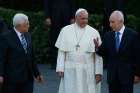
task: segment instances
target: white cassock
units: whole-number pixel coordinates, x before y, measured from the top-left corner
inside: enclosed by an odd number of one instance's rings
[[[62,29],[57,40],[55,45],[59,50],[58,49],[58,54],[57,63],[56,72],[60,71],[64,72],[64,78],[61,78],[61,80],[58,93],[101,93],[101,82],[97,84],[96,85],[95,74],[103,74],[103,65],[102,58],[95,54],[95,47],[93,39],[99,39],[99,43],[101,44],[101,41],[99,33],[95,29],[88,25],[84,28],[80,28],[76,23],[67,26],[63,28]]]

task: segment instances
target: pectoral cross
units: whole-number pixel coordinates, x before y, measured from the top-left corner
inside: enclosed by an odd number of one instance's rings
[[[78,43],[76,46],[76,52],[80,46]]]

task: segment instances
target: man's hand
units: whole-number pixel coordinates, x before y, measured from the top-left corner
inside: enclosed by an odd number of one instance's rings
[[[4,81],[4,80],[3,76],[0,76],[0,83],[1,85]]]
[[[0,76],[0,87],[1,87],[4,81],[4,80],[3,76]]]
[[[99,46],[99,42],[98,38],[93,40],[95,45],[95,50],[97,50]]]
[[[102,78],[102,75],[98,74],[96,74],[95,76],[96,82],[97,85],[100,81],[101,83]]]
[[[134,84],[136,84],[140,82],[140,77],[138,76],[134,76]]]
[[[73,17],[70,21],[71,25],[72,24],[76,21],[75,20]]]
[[[43,83],[44,80],[42,75],[38,75],[36,78],[36,81],[39,83]]]
[[[60,72],[62,71],[58,72],[57,72],[59,77],[63,78],[64,76],[64,72]]]
[[[48,18],[45,20],[45,24],[48,26],[50,26],[52,23],[50,18]]]

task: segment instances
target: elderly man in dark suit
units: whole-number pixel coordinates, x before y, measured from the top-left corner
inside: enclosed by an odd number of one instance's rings
[[[70,24],[70,22],[74,21],[74,18],[73,20],[75,11],[74,5],[72,0],[44,0],[45,11],[46,17],[46,21],[47,25],[50,25],[51,27],[50,35],[50,39],[51,55],[50,53],[51,57],[50,60],[52,65],[52,69],[53,67],[55,70],[57,55],[57,50],[54,46],[57,38],[62,27],[63,27]]]
[[[0,39],[0,78],[0,83],[2,86],[2,93],[33,93],[33,81],[34,76],[36,78],[38,82],[42,82],[43,78],[40,73],[35,62],[31,37],[28,31],[29,27],[29,23],[28,18],[27,16],[21,13],[19,13],[14,16],[13,21],[14,29],[10,31],[6,31],[6,32],[1,34]]]
[[[137,33],[133,30],[129,28],[127,28],[124,24],[124,17],[122,12],[120,11],[114,11],[109,18],[110,26],[112,29],[112,31],[106,33],[106,34],[100,47],[98,47],[97,52],[100,56],[102,56],[106,58],[108,63],[107,66],[107,75],[109,87],[109,93],[133,93],[133,86],[134,82],[138,82],[140,79],[138,76],[140,75],[140,72],[136,71],[135,67],[136,68],[140,68],[136,66],[140,65],[139,64],[139,57],[138,59],[139,51],[139,47],[140,49],[139,42],[139,37]],[[97,44],[96,45],[97,47]]]

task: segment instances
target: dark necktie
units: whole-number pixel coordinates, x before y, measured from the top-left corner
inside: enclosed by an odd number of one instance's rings
[[[116,41],[116,49],[118,52],[120,44],[120,40],[119,35],[120,37],[120,32],[116,32],[115,35],[116,33],[115,37]]]

